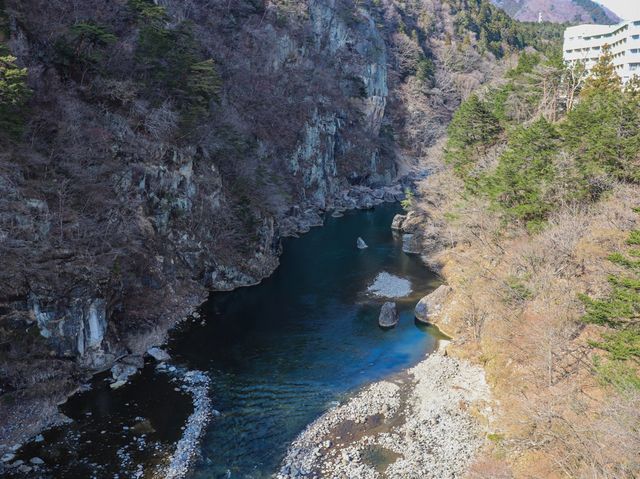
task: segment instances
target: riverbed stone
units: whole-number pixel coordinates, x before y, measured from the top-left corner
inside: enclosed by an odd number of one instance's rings
[[[147,354],[153,358],[157,361],[161,362],[163,361],[167,361],[171,359],[171,356],[164,350],[160,348],[156,347],[153,347],[148,350],[147,349]]]
[[[32,457],[29,462],[32,464],[36,465],[40,465],[44,464],[44,460],[38,457]]]
[[[404,234],[402,238],[403,243],[402,248],[403,252],[409,254],[418,254],[420,251],[419,245],[418,238],[415,234]]]
[[[399,321],[399,317],[397,309],[397,306],[395,302],[387,302],[382,306],[379,318],[379,323],[380,327],[385,328],[392,328],[396,326]]]
[[[424,296],[418,303],[415,308],[415,316],[420,322],[429,323],[436,323],[442,312],[444,303],[451,290],[451,287],[447,285],[441,285],[434,291],[428,295]]]
[[[125,385],[128,382],[125,380],[116,380],[116,381],[110,384],[110,388],[114,390],[118,389]]]
[[[403,224],[406,219],[406,215],[403,215],[397,214],[393,219],[391,227],[392,230],[397,231],[402,231]]]
[[[368,248],[368,246],[364,240],[360,237],[358,237],[356,242],[358,250],[359,249],[364,249]]]
[[[486,410],[484,406],[490,398],[489,389],[482,368],[462,360],[443,356],[438,350],[407,372],[407,380],[400,383],[384,381],[371,385],[341,405],[335,406],[307,427],[289,447],[276,479],[292,479],[304,477],[376,478],[381,477],[371,466],[366,453],[372,449],[390,451],[394,459],[386,468],[384,477],[434,479],[463,477],[486,440],[485,418],[480,418],[475,411]],[[380,433],[380,428],[367,428],[367,423],[374,420],[384,428],[386,432]],[[325,441],[333,441],[331,449],[324,448]],[[310,471],[301,476],[298,471]]]
[[[128,378],[137,373],[144,365],[144,361],[142,357],[137,355],[130,355],[123,358],[111,368],[112,377],[117,382],[123,381],[126,382]]]

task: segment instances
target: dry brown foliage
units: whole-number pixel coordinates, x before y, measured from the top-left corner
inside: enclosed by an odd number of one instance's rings
[[[623,245],[629,231],[638,226],[638,215],[631,210],[640,203],[640,190],[630,186],[617,186],[607,198],[592,206],[560,205],[543,232],[531,236],[518,226],[501,223],[482,200],[463,198],[459,184],[450,170],[443,169],[424,181],[420,189],[422,197],[417,207],[431,236],[449,238],[429,261],[443,264],[443,275],[456,291],[444,315],[443,328],[456,336],[454,352],[463,355],[475,354],[476,359],[484,364],[500,408],[490,427],[494,435],[486,451],[469,473],[469,478],[512,477],[631,478],[640,475],[640,419],[638,395],[625,396],[598,383],[593,370],[593,350],[586,341],[597,337],[597,329],[579,321],[583,309],[578,293],[602,293],[608,289],[607,275],[617,269],[606,257]]]

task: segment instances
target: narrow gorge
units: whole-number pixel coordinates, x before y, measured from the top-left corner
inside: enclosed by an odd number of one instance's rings
[[[590,303],[575,299],[606,294],[603,245],[576,226],[582,237],[566,234],[567,223],[579,213],[602,230],[611,216],[619,239],[634,228],[635,137],[637,89],[612,89],[626,96],[607,100],[631,119],[622,126],[597,109],[604,127],[585,154],[566,131],[588,131],[590,102],[601,89],[569,76],[559,56],[563,25],[517,22],[487,0],[0,0],[0,475],[13,478],[297,478],[581,477],[584,470],[556,459],[551,451],[561,435],[544,436],[543,399],[532,401],[530,412],[514,397],[528,393],[525,376],[514,365],[526,360],[503,342],[548,353],[546,387],[562,383],[560,368],[586,388],[596,388],[595,330],[578,326]],[[515,246],[521,243],[563,251],[562,270],[544,273],[563,286],[566,272],[594,274],[554,299],[537,282],[534,261]],[[568,317],[571,326],[543,325],[550,342],[520,345],[539,331],[523,326],[536,317]],[[576,267],[583,241],[598,244],[595,267]],[[635,443],[628,441],[627,467],[603,467],[615,477],[633,477]],[[602,170],[579,159],[613,152],[621,157]],[[629,210],[602,213],[610,194]],[[541,160],[559,172],[557,185],[535,156],[557,148]],[[511,164],[522,150],[533,163]],[[570,242],[553,242],[556,229]],[[573,117],[568,94],[578,99]]]
[[[453,23],[458,4],[401,7],[393,2],[366,7],[347,1],[273,2],[248,1],[164,2],[157,4],[143,0],[99,2],[7,2],[2,4],[4,65],[24,77],[28,89],[20,109],[8,111],[2,154],[0,217],[3,265],[0,275],[3,409],[0,425],[5,446],[24,440],[61,419],[56,407],[85,379],[123,359],[135,365],[149,348],[163,344],[168,330],[203,301],[207,290],[224,291],[257,283],[275,271],[281,250],[280,238],[302,233],[322,223],[322,211],[364,208],[403,197],[402,178],[410,178],[423,151],[437,139],[462,95],[486,79],[476,68],[490,69],[490,60],[471,48],[460,50],[446,45],[459,33]],[[446,71],[442,50],[461,63],[456,72]]]

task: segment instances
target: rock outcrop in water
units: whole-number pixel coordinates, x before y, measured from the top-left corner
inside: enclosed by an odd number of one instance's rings
[[[386,302],[382,307],[380,313],[378,322],[379,326],[386,329],[395,327],[399,321],[399,316],[396,303],[392,302]]]
[[[112,377],[114,381],[111,385],[112,389],[117,389],[126,383],[130,377],[136,374],[144,365],[144,359],[140,356],[134,355],[130,355],[119,360],[111,369]]]
[[[161,362],[167,361],[171,359],[171,356],[163,349],[157,347],[153,347],[148,350],[147,349],[147,354],[153,358],[155,360]]]
[[[394,217],[391,227],[393,231],[402,231],[404,221],[406,220],[406,215],[401,215],[399,214]]]
[[[444,304],[451,291],[451,287],[447,285],[441,285],[434,291],[420,300],[415,307],[415,318],[424,323],[436,324],[443,310]]]

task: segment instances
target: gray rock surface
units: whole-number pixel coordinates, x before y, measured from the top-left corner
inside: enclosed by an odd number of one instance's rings
[[[420,247],[417,235],[413,234],[404,234],[402,238],[403,243],[402,248],[403,252],[410,254],[420,254]]]
[[[160,348],[156,347],[153,347],[147,350],[147,354],[153,358],[157,361],[161,362],[162,361],[167,361],[171,359],[171,356],[164,350]]]
[[[111,369],[112,376],[115,382],[125,382],[132,376],[138,372],[144,365],[144,361],[141,356],[131,355],[123,358],[114,365]]]
[[[391,227],[393,231],[402,231],[403,224],[406,219],[406,216],[404,215],[397,214],[393,219]]]
[[[444,302],[451,291],[451,287],[447,285],[441,285],[436,290],[422,298],[417,304],[415,308],[415,317],[420,321],[426,323],[436,323],[440,316],[443,309]]]
[[[380,313],[378,321],[380,327],[385,328],[390,328],[394,327],[398,324],[399,320],[399,314],[398,316],[397,306],[395,302],[386,302],[382,307]]]

